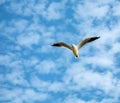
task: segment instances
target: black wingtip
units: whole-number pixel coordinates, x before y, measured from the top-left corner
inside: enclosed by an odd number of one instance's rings
[[[100,36],[96,37],[91,37],[89,41],[87,42],[91,42],[95,40],[100,38]]]
[[[54,44],[50,45],[53,46],[57,46]]]
[[[53,44],[50,46],[60,46],[60,44]]]

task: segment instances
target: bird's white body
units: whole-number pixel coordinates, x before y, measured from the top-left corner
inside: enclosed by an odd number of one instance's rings
[[[72,48],[71,48],[73,52],[73,53],[77,59],[79,57],[78,52],[78,47],[74,44],[72,44]]]

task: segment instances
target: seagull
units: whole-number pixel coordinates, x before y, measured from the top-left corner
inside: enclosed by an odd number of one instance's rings
[[[78,58],[79,57],[78,53],[79,49],[85,45],[86,44],[100,38],[100,36],[95,36],[93,37],[85,38],[85,39],[81,41],[78,45],[72,44],[72,46],[70,46],[67,44],[63,42],[58,42],[51,45],[52,46],[60,47],[64,47],[72,51],[75,57]]]

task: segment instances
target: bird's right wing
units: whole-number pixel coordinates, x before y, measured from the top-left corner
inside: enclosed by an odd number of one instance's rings
[[[85,45],[86,44],[100,38],[100,36],[96,37],[97,36],[93,37],[90,37],[85,39],[81,42],[78,44],[78,49],[79,49]]]
[[[67,44],[63,42],[58,42],[51,45],[51,46],[64,47],[69,49],[72,50],[71,46],[70,46]]]

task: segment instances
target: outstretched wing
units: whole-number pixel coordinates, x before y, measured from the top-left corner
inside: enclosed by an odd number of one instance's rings
[[[72,49],[71,46],[70,46],[67,44],[63,42],[57,42],[59,43],[55,43],[50,46],[64,47],[67,48],[71,50]]]
[[[85,45],[86,44],[100,38],[100,36],[96,37],[90,37],[85,39],[81,42],[78,44],[78,49],[79,49]]]

